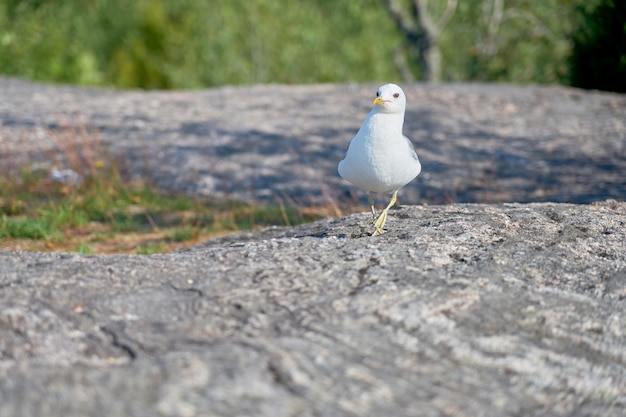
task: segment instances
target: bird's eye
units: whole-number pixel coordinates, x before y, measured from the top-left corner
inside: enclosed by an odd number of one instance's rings
[[[378,97],[380,96],[380,92],[378,90],[376,93],[377,98]]]
[[[400,94],[398,93],[397,93],[393,94],[394,99],[395,98],[398,98]]]

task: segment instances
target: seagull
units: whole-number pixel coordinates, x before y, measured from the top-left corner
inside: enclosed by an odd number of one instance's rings
[[[412,142],[402,133],[406,103],[406,98],[404,92],[398,85],[389,83],[382,86],[377,90],[376,97],[373,102],[374,106],[368,115],[357,133],[349,143],[345,158],[338,163],[338,172],[341,177],[367,193],[368,199],[372,212],[375,230],[371,236],[377,236],[385,233],[384,227],[389,209],[396,203],[398,191],[418,176],[421,171],[421,165]],[[390,193],[391,197],[390,202],[377,218],[373,200],[371,196],[372,192]]]

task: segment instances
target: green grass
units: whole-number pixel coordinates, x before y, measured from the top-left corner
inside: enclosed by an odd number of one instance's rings
[[[0,237],[5,238],[47,239],[51,239],[54,231],[49,223],[37,218],[9,218],[3,214],[0,224]]]
[[[242,202],[217,202],[169,193],[160,192],[147,184],[130,183],[123,180],[113,160],[97,160],[91,161],[73,169],[81,172],[82,181],[74,185],[53,181],[47,172],[23,169],[13,174],[0,172],[0,249],[63,250],[85,253],[115,253],[119,252],[145,254],[163,252],[238,230],[248,230],[267,225],[291,225],[318,219],[321,215],[295,207],[287,207],[277,204],[264,205]]]
[[[164,242],[148,242],[143,245],[138,246],[136,253],[140,255],[147,255],[164,252],[167,248]]]

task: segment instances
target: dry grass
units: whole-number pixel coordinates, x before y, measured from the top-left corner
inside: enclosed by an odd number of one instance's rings
[[[0,250],[59,251],[106,254],[115,253],[135,253],[146,254],[171,251],[240,230],[248,230],[270,225],[292,225],[361,210],[358,201],[349,210],[342,210],[328,191],[324,191],[326,204],[315,206],[304,206],[288,199],[286,203],[266,204],[242,202],[218,202],[161,192],[146,182],[131,182],[125,179],[122,163],[111,154],[96,133],[88,131],[84,126],[74,127],[64,126],[59,129],[47,131],[56,148],[47,153],[50,169],[37,169],[27,166],[5,168],[0,171]]]

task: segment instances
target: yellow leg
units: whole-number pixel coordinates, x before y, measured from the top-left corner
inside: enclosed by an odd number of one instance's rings
[[[372,222],[373,224],[376,220],[376,215],[375,211],[374,202],[370,194],[369,193],[367,194],[368,200],[368,204],[370,205],[373,218]]]
[[[386,222],[388,212],[391,207],[396,203],[397,199],[397,190],[393,194],[389,204],[387,206],[382,212],[376,221],[374,222],[375,230],[372,236],[377,236],[386,232],[383,228]]]

